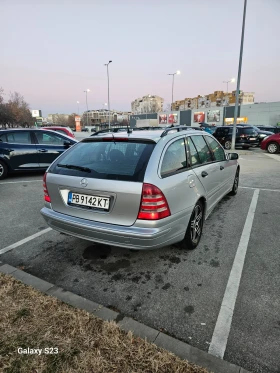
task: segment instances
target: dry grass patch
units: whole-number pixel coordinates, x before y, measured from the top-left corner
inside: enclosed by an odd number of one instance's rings
[[[201,368],[182,360],[170,353],[119,329],[115,322],[105,322],[82,310],[76,309],[52,297],[43,294],[9,276],[0,274],[0,372],[7,373],[112,373],[184,373],[208,373],[206,369]],[[18,353],[18,348],[30,349],[58,348],[58,354],[24,355]]]

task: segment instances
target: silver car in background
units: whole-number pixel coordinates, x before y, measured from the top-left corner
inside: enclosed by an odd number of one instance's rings
[[[49,226],[58,231],[95,242],[136,250],[159,248],[179,242],[184,248],[193,249],[198,245],[202,234],[203,222],[221,199],[228,194],[236,195],[238,187],[240,167],[237,161],[238,157],[236,153],[227,154],[217,140],[210,133],[177,127],[156,131],[145,131],[110,134],[86,138],[62,154],[49,168],[44,177],[45,206],[41,212]]]

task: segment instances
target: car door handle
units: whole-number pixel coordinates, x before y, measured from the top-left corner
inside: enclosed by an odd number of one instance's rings
[[[208,176],[208,173],[206,171],[202,171],[201,176],[204,177]]]
[[[224,166],[220,166],[220,170],[224,170]]]
[[[40,150],[38,151],[43,153],[48,151],[45,149],[38,149]]]

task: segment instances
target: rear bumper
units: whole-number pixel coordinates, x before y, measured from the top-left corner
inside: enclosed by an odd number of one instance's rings
[[[241,146],[252,147],[257,146],[259,145],[259,141],[247,142],[249,141],[240,141],[240,140],[236,142],[236,146]]]
[[[163,227],[155,228],[146,228],[131,226],[128,227],[91,221],[74,217],[56,212],[49,208],[44,207],[41,211],[41,213],[49,226],[55,230],[84,239],[109,245],[138,250],[145,250],[161,248],[183,240],[188,221],[186,215],[181,216],[178,220],[170,222]]]

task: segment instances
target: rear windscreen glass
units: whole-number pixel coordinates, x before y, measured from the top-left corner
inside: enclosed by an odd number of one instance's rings
[[[250,135],[257,135],[257,131],[255,130],[253,129],[255,128],[244,128],[243,130],[242,128],[242,133]]]
[[[102,179],[130,181],[143,181],[146,168],[155,144],[153,143],[131,142],[95,141],[91,142],[79,143],[65,153],[50,167],[49,172],[64,175],[80,176],[82,177]],[[75,165],[79,169],[73,169]]]

